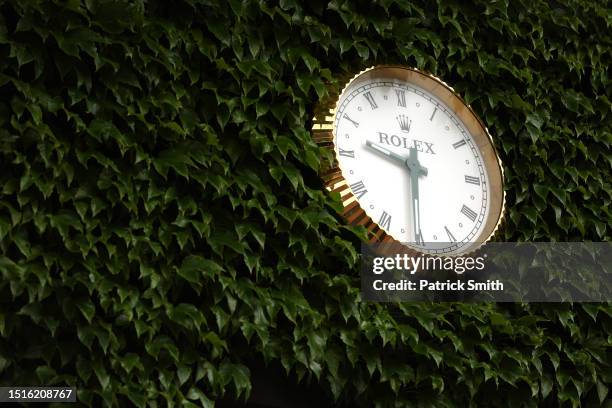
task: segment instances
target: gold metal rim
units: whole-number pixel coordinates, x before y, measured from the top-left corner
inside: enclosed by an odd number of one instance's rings
[[[315,142],[321,147],[331,150],[334,160],[332,166],[326,169],[320,174],[328,191],[339,193],[344,207],[342,215],[351,224],[364,226],[368,232],[369,243],[384,243],[392,247],[420,254],[418,250],[406,246],[378,225],[366,212],[352,193],[339,165],[335,144],[335,116],[342,96],[349,86],[358,79],[387,72],[395,73],[390,78],[402,79],[431,93],[447,106],[463,124],[469,132],[482,156],[484,165],[489,178],[489,191],[490,206],[483,231],[476,240],[456,255],[465,255],[475,251],[495,236],[498,232],[505,216],[505,190],[503,165],[495,147],[492,137],[484,123],[474,111],[453,88],[436,76],[418,69],[399,65],[377,65],[366,69],[354,75],[341,78],[344,85],[341,89],[329,89],[329,97],[319,103],[315,109],[311,134]]]

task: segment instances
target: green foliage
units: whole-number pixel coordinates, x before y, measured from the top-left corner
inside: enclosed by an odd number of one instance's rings
[[[279,1],[179,2],[25,1],[0,3],[0,382],[4,384],[75,384],[80,402],[92,405],[212,406],[219,397],[246,399],[250,393],[252,373],[244,363],[250,355],[281,363],[293,378],[317,383],[331,401],[354,405],[508,405],[593,406],[607,401],[611,381],[612,309],[607,305],[404,304],[384,305],[360,303],[356,251],[362,231],[346,226],[337,214],[338,198],[325,193],[317,176],[321,154],[308,133],[314,103],[338,83],[334,78],[379,63],[400,63],[428,70],[452,84],[486,121],[504,162],[509,212],[502,236],[508,240],[609,240],[611,188],[611,12],[604,3],[585,1],[565,5],[543,1],[481,1],[476,4],[454,1]]]

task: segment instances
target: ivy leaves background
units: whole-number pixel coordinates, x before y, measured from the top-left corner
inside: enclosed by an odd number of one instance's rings
[[[608,305],[402,304],[387,306],[360,303],[356,249],[364,232],[345,225],[337,214],[339,199],[324,192],[317,173],[327,160],[308,135],[313,107],[343,75],[379,63],[404,64],[427,70],[451,84],[485,120],[505,165],[509,211],[501,239],[512,240],[610,240],[611,10],[599,3],[503,2],[312,1],[311,3],[235,1],[202,2],[23,1],[0,4],[0,381],[4,384],[76,385],[80,402],[89,405],[165,405],[210,406],[219,398],[247,399],[253,375],[246,362],[251,355],[284,367],[291,381],[311,381],[331,403],[394,405],[584,405],[606,404],[610,383],[611,309]]]

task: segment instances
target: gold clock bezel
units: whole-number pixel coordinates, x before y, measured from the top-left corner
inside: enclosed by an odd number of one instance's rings
[[[489,193],[490,205],[487,217],[484,221],[484,230],[474,241],[452,255],[460,255],[472,252],[493,238],[502,223],[505,212],[505,196],[503,166],[487,128],[470,106],[447,84],[437,77],[415,68],[396,65],[377,65],[366,69],[351,77],[342,78],[344,85],[341,90],[332,89],[328,98],[317,105],[313,119],[312,136],[314,140],[320,147],[329,149],[333,152],[334,162],[331,168],[322,171],[320,175],[328,191],[339,193],[343,204],[343,216],[347,222],[353,225],[363,225],[368,232],[369,243],[383,243],[421,253],[417,248],[403,244],[382,228],[372,219],[360,205],[358,200],[353,194],[340,168],[335,145],[335,116],[343,93],[357,80],[380,78],[398,79],[416,86],[428,92],[445,104],[462,123],[473,138],[475,146],[479,149],[489,181]]]

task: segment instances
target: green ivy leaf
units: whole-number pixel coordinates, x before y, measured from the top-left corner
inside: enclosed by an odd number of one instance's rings
[[[181,266],[178,270],[179,275],[189,282],[201,285],[201,278],[205,275],[216,275],[224,269],[220,265],[215,262],[196,255],[189,255],[183,262]]]

